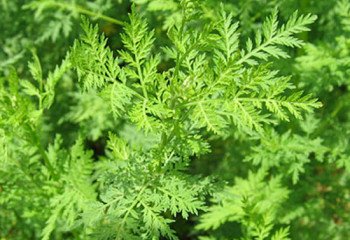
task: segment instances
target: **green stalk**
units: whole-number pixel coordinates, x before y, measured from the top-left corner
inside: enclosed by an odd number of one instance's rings
[[[75,11],[79,13],[85,14],[90,16],[98,18],[117,25],[124,25],[124,22],[105,15],[100,13],[96,13],[83,7],[79,5],[73,4],[68,4],[63,2],[53,1],[50,4],[50,6],[68,10],[73,12]]]

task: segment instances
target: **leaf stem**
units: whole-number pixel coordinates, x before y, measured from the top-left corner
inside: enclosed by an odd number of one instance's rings
[[[141,197],[142,197],[143,192],[147,189],[148,185],[148,183],[146,183],[139,192],[130,206],[127,210],[126,213],[123,218],[119,226],[117,231],[117,235],[115,239],[118,240],[119,240],[120,232],[126,221],[131,212],[134,208],[139,202]]]
[[[76,12],[84,14],[101,19],[114,24],[123,26],[124,24],[124,22],[105,15],[100,13],[96,13],[81,6],[76,4],[69,4],[56,1],[52,1],[51,4],[52,7],[60,7],[58,8],[69,10],[73,12],[76,11]]]
[[[45,165],[52,176],[56,177],[56,174],[54,168],[50,162],[50,161],[41,143],[39,138],[38,137],[36,132],[30,127],[29,126],[30,132],[31,132],[34,139],[36,143],[38,150],[44,161]]]

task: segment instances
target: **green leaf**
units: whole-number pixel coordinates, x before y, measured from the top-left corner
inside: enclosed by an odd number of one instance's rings
[[[30,96],[37,96],[40,100],[41,96],[39,89],[36,89],[38,88],[34,86],[31,82],[27,81],[21,81],[20,83],[23,88],[24,93],[25,93]]]

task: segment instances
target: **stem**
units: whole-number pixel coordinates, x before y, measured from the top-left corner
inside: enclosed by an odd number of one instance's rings
[[[143,95],[146,100],[148,100],[148,96],[146,88],[144,81],[143,75],[142,72],[140,65],[140,63],[139,59],[135,54],[135,59],[137,67],[138,76],[139,76],[142,89]]]
[[[119,240],[120,233],[129,215],[135,206],[138,204],[143,193],[146,189],[148,187],[148,183],[146,184],[145,184],[139,192],[130,206],[127,210],[126,213],[123,218],[122,221],[119,226],[117,231],[117,235],[115,239],[118,240]]]
[[[50,161],[36,133],[30,126],[29,128],[33,136],[35,141],[40,154],[42,157],[44,161],[45,165],[52,176],[56,177],[56,174],[54,168],[50,162]]]
[[[73,4],[69,4],[60,2],[52,1],[51,6],[56,7],[54,6],[64,9],[69,10],[74,12],[74,11],[94,17],[105,20],[106,21],[114,24],[123,26],[124,24],[124,22],[113,18],[100,13],[95,13],[79,5]]]
[[[176,64],[174,74],[174,79],[177,80],[178,80],[179,70],[181,66],[181,64],[184,58],[184,56],[183,55],[180,59],[180,53],[178,49],[176,60]],[[182,8],[182,20],[180,30],[181,41],[183,41],[183,37],[185,25],[186,23],[186,17],[184,8]]]

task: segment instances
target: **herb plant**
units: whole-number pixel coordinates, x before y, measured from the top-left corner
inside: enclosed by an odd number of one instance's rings
[[[350,238],[349,199],[348,107],[350,5],[346,0],[321,2],[331,11],[324,13],[315,3],[301,0],[264,2],[256,0],[229,2],[185,0],[85,1],[20,0],[8,1],[0,1],[4,25],[0,42],[4,48],[0,52],[0,239],[199,239],[203,240],[226,239],[346,239]]]

